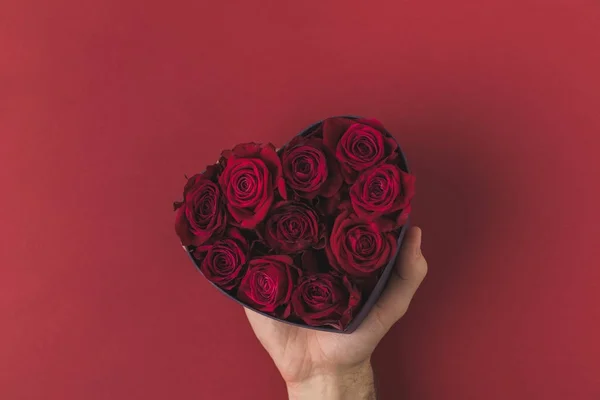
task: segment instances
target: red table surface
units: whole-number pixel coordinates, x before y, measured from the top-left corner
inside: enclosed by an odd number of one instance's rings
[[[279,146],[314,120],[345,113],[378,117],[399,139],[419,180],[413,221],[424,229],[424,248],[431,271],[405,318],[384,338],[373,358],[382,399],[498,399],[591,400],[600,398],[600,186],[600,2],[591,0],[389,1],[244,1],[4,0],[0,5],[0,398],[4,400],[139,399],[279,399],[285,397],[285,385],[250,329],[241,308],[212,288],[191,265],[174,235],[172,201],[180,197],[185,175],[200,171],[224,149],[244,140],[271,141]]]

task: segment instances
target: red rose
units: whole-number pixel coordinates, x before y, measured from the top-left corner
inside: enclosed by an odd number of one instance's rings
[[[287,198],[284,181],[282,177],[281,164],[273,145],[269,144],[265,145],[254,143],[248,143],[235,146],[232,150],[223,152],[221,163],[225,167],[219,178],[219,183],[224,194],[229,212],[233,218],[233,223],[243,228],[252,229],[264,219],[273,201],[275,188],[277,188],[283,198]]]
[[[213,182],[218,170],[215,166],[209,166],[204,173],[195,175],[188,179],[184,189],[183,202],[176,202],[174,205],[176,212],[175,230],[184,246],[194,245],[197,246],[201,245],[211,238],[220,234],[224,231],[226,224],[226,216],[225,207],[222,200],[222,194],[218,185]]]
[[[284,177],[288,185],[292,189],[301,197],[311,199],[318,195],[326,197],[330,197],[337,193],[343,182],[342,178],[340,174],[340,169],[334,154],[330,152],[328,148],[323,145],[323,140],[319,138],[309,138],[297,136],[288,143],[284,149],[281,157]]]
[[[283,201],[276,204],[269,213],[266,219],[264,233],[264,238],[267,244],[273,249],[278,252],[287,253],[295,253],[312,247],[317,248],[322,248],[325,243],[325,229],[323,224],[319,221],[319,217],[315,211],[307,205],[303,203],[290,201]]]
[[[325,273],[319,273],[302,278],[292,296],[292,305],[294,313],[308,325],[313,326],[331,326],[340,330],[344,329],[352,319],[354,311],[360,302],[361,294],[359,290],[350,282],[346,276],[340,277]]]
[[[293,265],[293,261],[291,257],[284,255],[272,255],[270,256],[264,256],[250,260],[247,270],[241,282],[238,292],[238,298],[245,303],[260,311],[271,313],[275,313],[285,318],[289,317],[290,311],[289,302],[291,298],[292,292],[299,274],[298,269]]]
[[[415,191],[415,177],[405,172],[395,165],[389,164],[383,164],[360,174],[357,180],[350,189],[350,198],[354,209],[358,216],[371,221],[376,221],[381,230],[387,231],[395,229],[404,224],[410,211],[410,203]]]
[[[232,228],[227,231],[226,237],[211,244],[198,247],[193,254],[195,258],[199,260],[199,267],[201,271],[206,278],[220,287],[227,290],[233,289],[239,282],[241,278],[241,273],[247,261],[248,243],[237,228]]]
[[[316,135],[322,134],[323,142],[335,155],[340,164],[346,183],[350,184],[354,182],[360,172],[394,158],[398,155],[397,151],[398,147],[396,142],[383,127],[379,121],[372,119],[361,119],[355,120],[339,117],[326,119],[322,125],[321,132],[317,131]]]
[[[375,223],[366,221],[351,212],[349,208],[342,206],[341,212],[336,218],[326,250],[327,257],[331,266],[339,271],[358,277],[367,277],[386,265],[396,253],[397,243],[395,235],[390,232],[382,232]]]

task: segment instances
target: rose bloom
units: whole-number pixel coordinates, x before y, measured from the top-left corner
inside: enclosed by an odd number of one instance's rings
[[[265,241],[271,248],[280,253],[296,253],[311,248],[323,248],[325,241],[325,227],[320,221],[316,211],[304,203],[291,201],[283,201],[274,205],[270,211],[265,221],[264,236]]]
[[[254,258],[249,261],[247,270],[241,282],[238,292],[238,298],[246,304],[260,311],[276,315],[286,319],[290,313],[289,302],[299,274],[298,268],[294,266],[292,258],[286,255],[267,255],[260,257]]]
[[[330,264],[334,269],[356,277],[368,277],[386,265],[396,253],[397,239],[392,232],[382,232],[374,222],[368,222],[351,212],[351,207],[342,207],[341,212],[336,218],[328,243],[325,249]]]
[[[264,219],[273,201],[276,188],[283,198],[287,199],[286,191],[281,169],[281,163],[273,145],[269,144],[265,145],[254,143],[236,145],[232,150],[223,152],[220,163],[225,167],[218,181],[224,195],[228,210],[232,218],[232,223],[246,229],[252,229]]]
[[[341,277],[326,273],[318,273],[302,278],[292,296],[292,305],[294,314],[310,326],[331,326],[342,331],[349,324],[357,307],[360,303],[361,293],[349,280],[346,276]]]
[[[355,181],[360,172],[385,162],[390,161],[398,157],[398,146],[396,142],[386,130],[380,122],[374,119],[352,119],[340,117],[325,119],[320,128],[309,136],[314,137],[322,137],[324,143],[337,158],[346,183],[351,184]]]
[[[292,189],[301,197],[311,199],[319,195],[326,197],[330,197],[336,194],[340,188],[343,182],[340,172],[339,166],[334,154],[324,145],[322,138],[310,138],[297,136],[288,143],[283,150],[281,158],[282,162],[283,174],[287,184]]]
[[[198,264],[201,271],[206,278],[218,286],[226,290],[232,289],[238,284],[241,279],[243,269],[246,263],[249,246],[247,241],[237,228],[232,227],[227,232],[224,238],[216,241],[214,243],[201,246],[195,249],[193,256],[198,260]]]
[[[410,211],[410,203],[415,193],[415,177],[392,164],[383,164],[361,173],[357,180],[350,189],[350,197],[353,208],[358,216],[370,221],[375,221],[380,229],[384,231],[393,230],[405,224]]]
[[[174,205],[176,212],[175,230],[184,246],[194,245],[197,246],[201,245],[210,239],[221,234],[224,230],[226,225],[226,217],[225,206],[223,202],[221,189],[214,181],[218,172],[218,168],[214,166],[209,166],[204,173],[195,175],[188,179],[184,189],[183,202],[176,202]]]

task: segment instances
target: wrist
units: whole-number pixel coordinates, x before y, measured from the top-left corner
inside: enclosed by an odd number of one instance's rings
[[[286,382],[289,400],[375,400],[375,390],[373,376],[373,372],[369,359],[357,365],[346,368],[338,368],[317,373],[300,382]]]

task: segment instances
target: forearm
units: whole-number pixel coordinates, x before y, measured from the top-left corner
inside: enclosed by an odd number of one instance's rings
[[[300,383],[291,384],[287,384],[288,394],[290,400],[376,400],[373,372],[370,362],[366,362],[350,370],[337,373],[322,374],[308,379]]]

